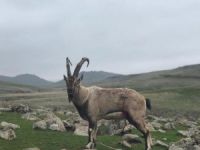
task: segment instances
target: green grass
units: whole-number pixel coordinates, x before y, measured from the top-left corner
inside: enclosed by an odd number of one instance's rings
[[[87,137],[77,136],[75,135],[71,132],[59,132],[47,130],[43,131],[44,130],[36,130],[32,129],[32,123],[33,122],[22,119],[21,118],[20,114],[14,113],[4,113],[0,114],[0,121],[5,121],[13,123],[20,125],[21,128],[16,130],[16,132],[17,138],[11,141],[8,141],[0,139],[0,150],[21,150],[24,148],[33,147],[37,147],[41,149],[42,150],[59,150],[63,148],[65,148],[69,150],[81,150],[87,142]],[[97,149],[100,150],[109,150],[109,148],[107,148],[101,144],[100,143],[111,146],[115,148],[120,148],[124,150],[131,150],[124,147],[122,147],[119,143],[122,137],[118,136],[111,136],[106,135],[102,136],[98,136],[97,141]],[[181,137],[178,135],[176,130],[171,130],[166,133],[152,132],[152,136],[154,139],[158,139],[162,140],[163,138],[167,138],[167,139],[166,143],[170,143],[170,142],[179,140]],[[144,148],[144,141],[142,137],[142,144],[137,144],[133,145],[133,150],[143,150]],[[155,146],[154,145],[153,150],[164,150],[166,149],[158,146]],[[141,135],[138,131],[134,129],[133,132],[134,133]]]

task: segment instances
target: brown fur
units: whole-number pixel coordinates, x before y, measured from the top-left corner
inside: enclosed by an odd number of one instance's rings
[[[149,131],[145,122],[146,105],[146,101],[144,97],[140,94],[134,90],[125,88],[102,88],[94,86],[90,87],[89,87],[80,86],[76,88],[75,93],[74,99],[72,101],[78,110],[81,117],[86,120],[91,124],[91,133],[89,132],[90,137],[91,136],[95,136],[90,139],[87,148],[94,148],[95,143],[96,135],[97,121],[101,119],[126,119],[143,133],[145,138],[146,138],[146,150],[150,150],[151,141],[151,137],[150,136]]]

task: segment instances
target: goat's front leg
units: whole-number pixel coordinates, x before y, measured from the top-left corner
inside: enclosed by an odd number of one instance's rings
[[[89,122],[88,135],[88,144],[86,146],[87,149],[92,149],[96,147],[96,141],[97,127],[97,122]]]

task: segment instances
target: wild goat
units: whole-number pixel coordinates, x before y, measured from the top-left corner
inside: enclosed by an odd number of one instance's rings
[[[67,78],[64,74],[64,79],[66,83],[67,88],[68,98],[70,102],[72,101],[79,113],[81,117],[89,122],[88,134],[89,136],[88,143],[85,148],[90,149],[95,148],[96,144],[97,125],[97,121],[101,119],[111,119],[122,118],[126,119],[140,131],[143,133],[145,140],[145,150],[150,150],[152,143],[151,136],[145,120],[146,107],[151,110],[151,105],[150,101],[140,94],[134,90],[126,88],[103,88],[94,86],[88,87],[83,87],[80,83],[84,76],[79,77],[79,73],[81,68],[85,61],[88,67],[89,63],[89,59],[84,57],[77,65],[74,71],[73,75],[71,74],[70,65],[72,65],[68,57],[66,60],[67,74]]]

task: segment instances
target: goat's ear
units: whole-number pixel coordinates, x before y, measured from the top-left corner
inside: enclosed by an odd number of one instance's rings
[[[84,76],[83,72],[80,77],[80,81],[82,81]]]
[[[63,76],[65,81],[67,81],[67,78],[64,74]]]

